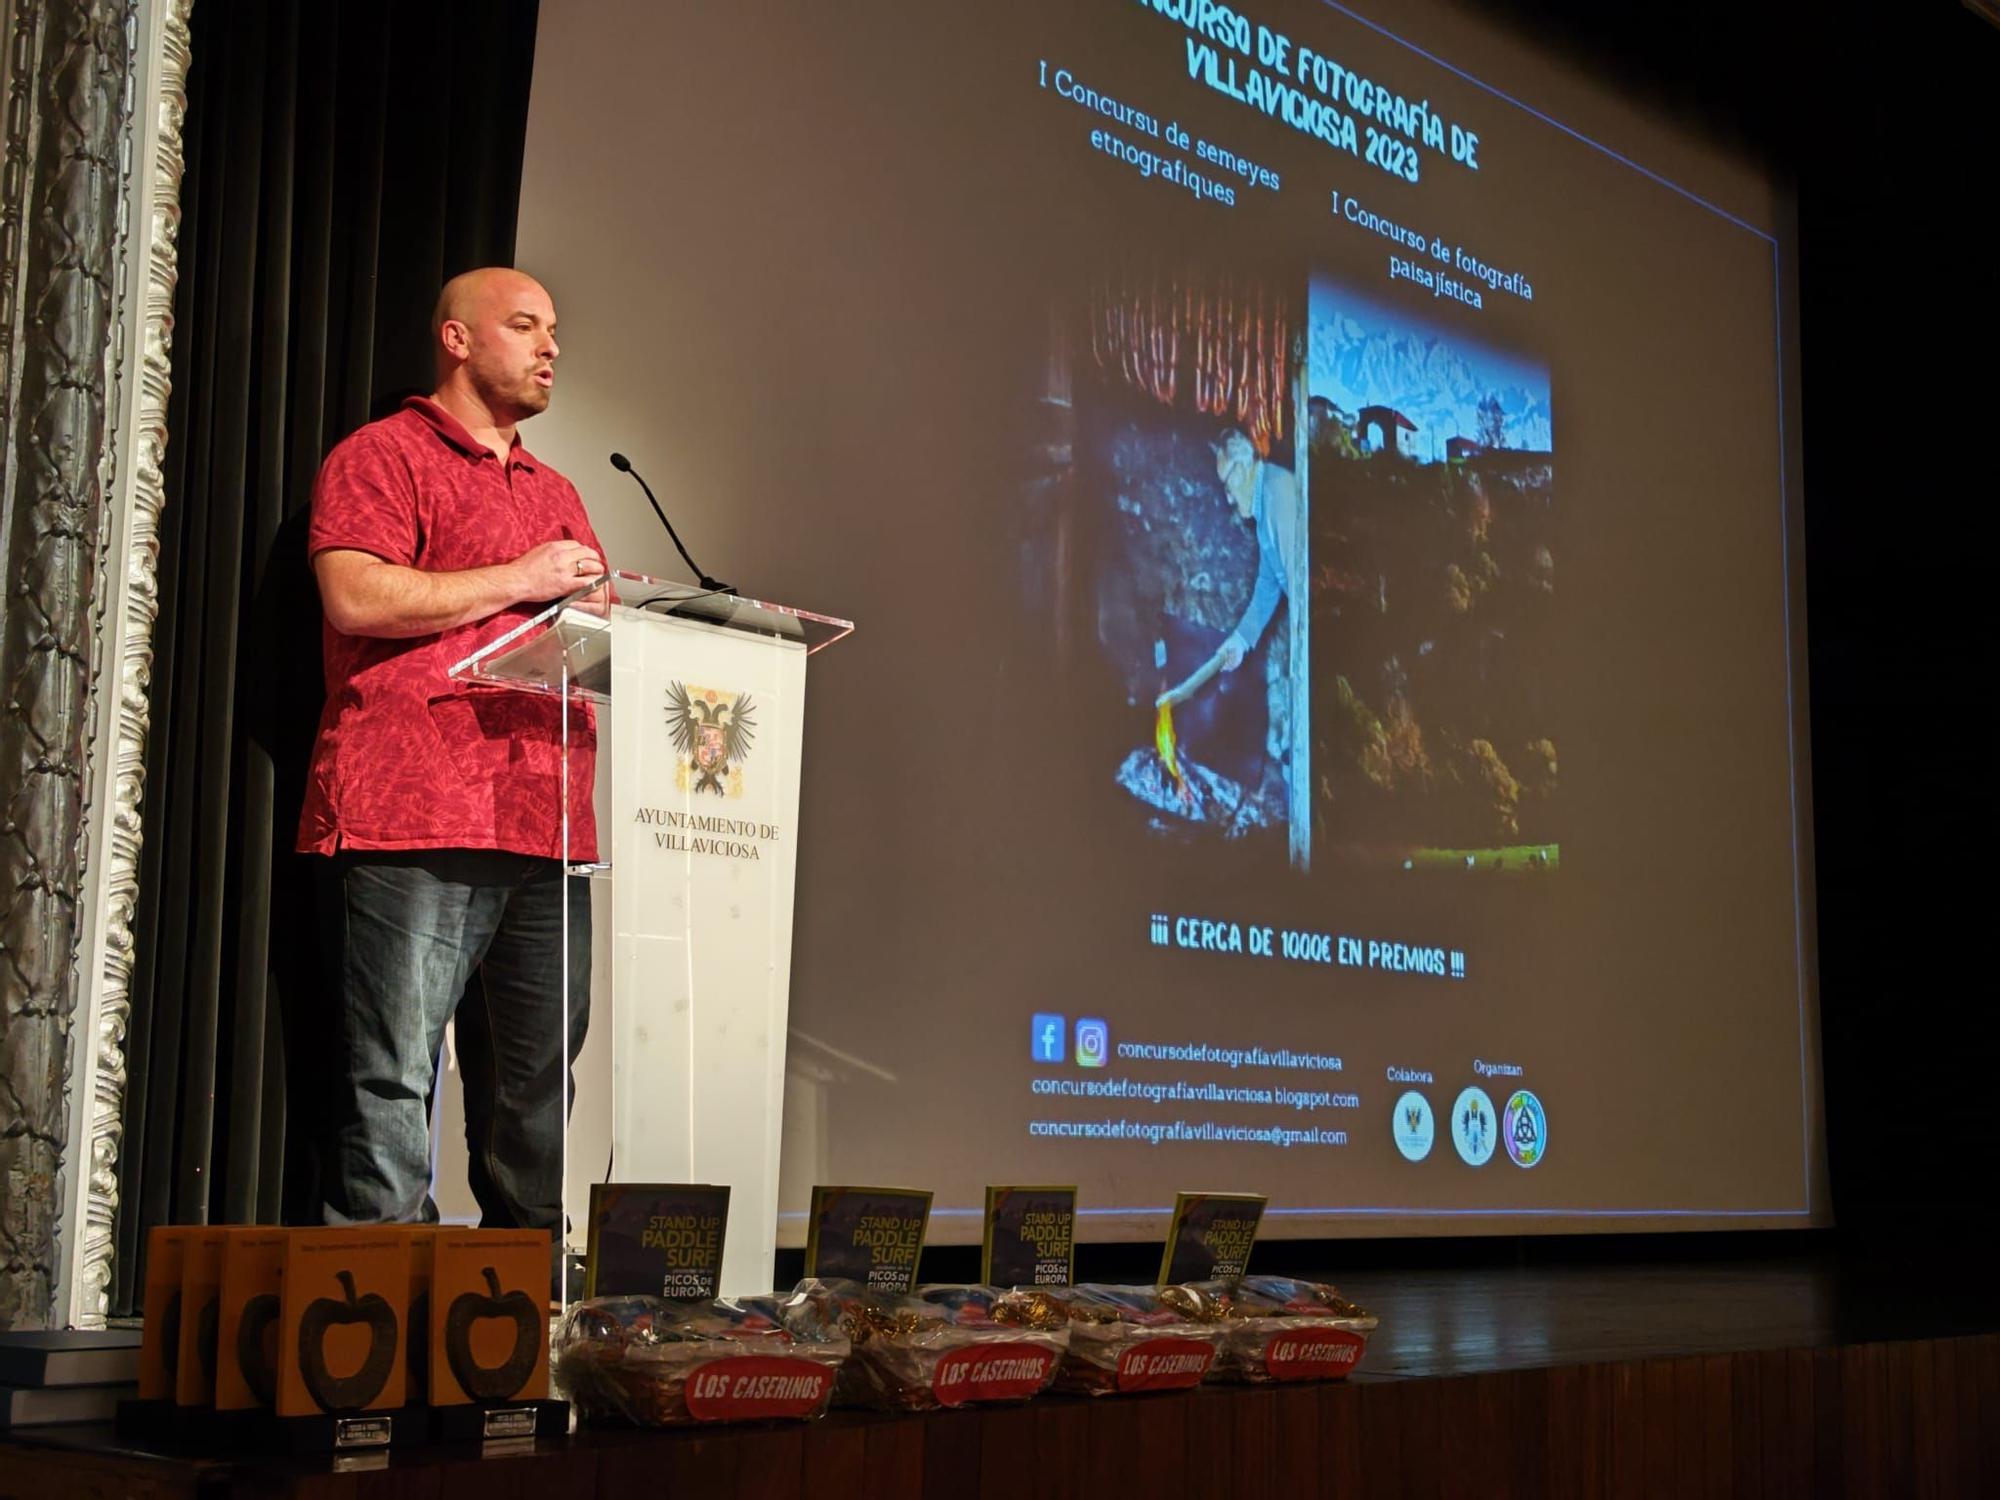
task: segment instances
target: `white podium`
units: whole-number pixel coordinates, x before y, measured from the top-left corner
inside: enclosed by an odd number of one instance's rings
[[[770,1291],[774,1274],[806,658],[851,633],[852,623],[615,570],[609,577],[618,602],[602,615],[575,607],[597,581],[450,669],[461,680],[560,699],[566,785],[594,756],[602,817],[593,858],[576,857],[590,845],[564,816],[570,875],[610,883],[610,1015],[595,1011],[590,1025],[610,1027],[612,1058],[611,1137],[616,1181],[727,1184],[732,1191],[721,1286],[724,1295]],[[604,1165],[571,1162],[565,1143],[565,1200],[572,1170],[601,1174]]]

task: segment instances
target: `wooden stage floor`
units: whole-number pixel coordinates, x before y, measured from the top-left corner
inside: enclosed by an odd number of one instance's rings
[[[134,1453],[101,1429],[47,1429],[0,1439],[0,1496],[323,1497],[327,1500],[543,1500],[653,1496],[1089,1497],[1380,1496],[2000,1495],[2000,1305],[1989,1262],[1821,1255],[1352,1270],[1334,1279],[1383,1320],[1359,1372],[1339,1386],[1233,1388],[1095,1402],[1070,1399],[914,1417],[839,1412],[812,1426],[670,1433],[592,1432],[502,1456],[463,1450],[398,1450],[385,1467],[336,1472],[323,1462]]]

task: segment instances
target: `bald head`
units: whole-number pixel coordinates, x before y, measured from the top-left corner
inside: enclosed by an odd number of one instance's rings
[[[549,293],[535,278],[511,268],[489,267],[466,272],[446,282],[435,306],[432,323],[439,390],[474,397],[502,423],[511,423],[546,409],[552,389],[554,360],[559,352],[554,338],[555,314]]]
[[[548,302],[548,294],[538,281],[524,272],[505,267],[484,267],[463,272],[446,282],[439,295],[433,312],[432,327],[434,334],[440,333],[446,321],[473,322],[494,301],[506,302],[532,296]]]

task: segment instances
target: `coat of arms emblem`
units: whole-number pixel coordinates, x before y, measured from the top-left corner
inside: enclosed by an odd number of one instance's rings
[[[753,702],[747,694],[722,691],[675,682],[668,685],[666,717],[678,759],[677,781],[681,789],[736,797],[742,794],[742,767],[750,752],[756,728]]]

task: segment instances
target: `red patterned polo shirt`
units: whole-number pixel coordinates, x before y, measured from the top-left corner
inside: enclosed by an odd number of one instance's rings
[[[297,842],[302,852],[468,848],[562,857],[560,704],[556,699],[451,680],[448,668],[546,607],[527,602],[480,621],[422,637],[390,639],[349,635],[324,625],[325,697]],[[309,554],[348,548],[426,572],[453,572],[509,562],[542,542],[580,540],[602,552],[575,487],[516,442],[504,463],[440,405],[413,397],[398,413],[359,429],[334,448],[319,472],[312,503]],[[595,725],[587,707],[571,705],[570,858],[596,858],[593,808]]]

